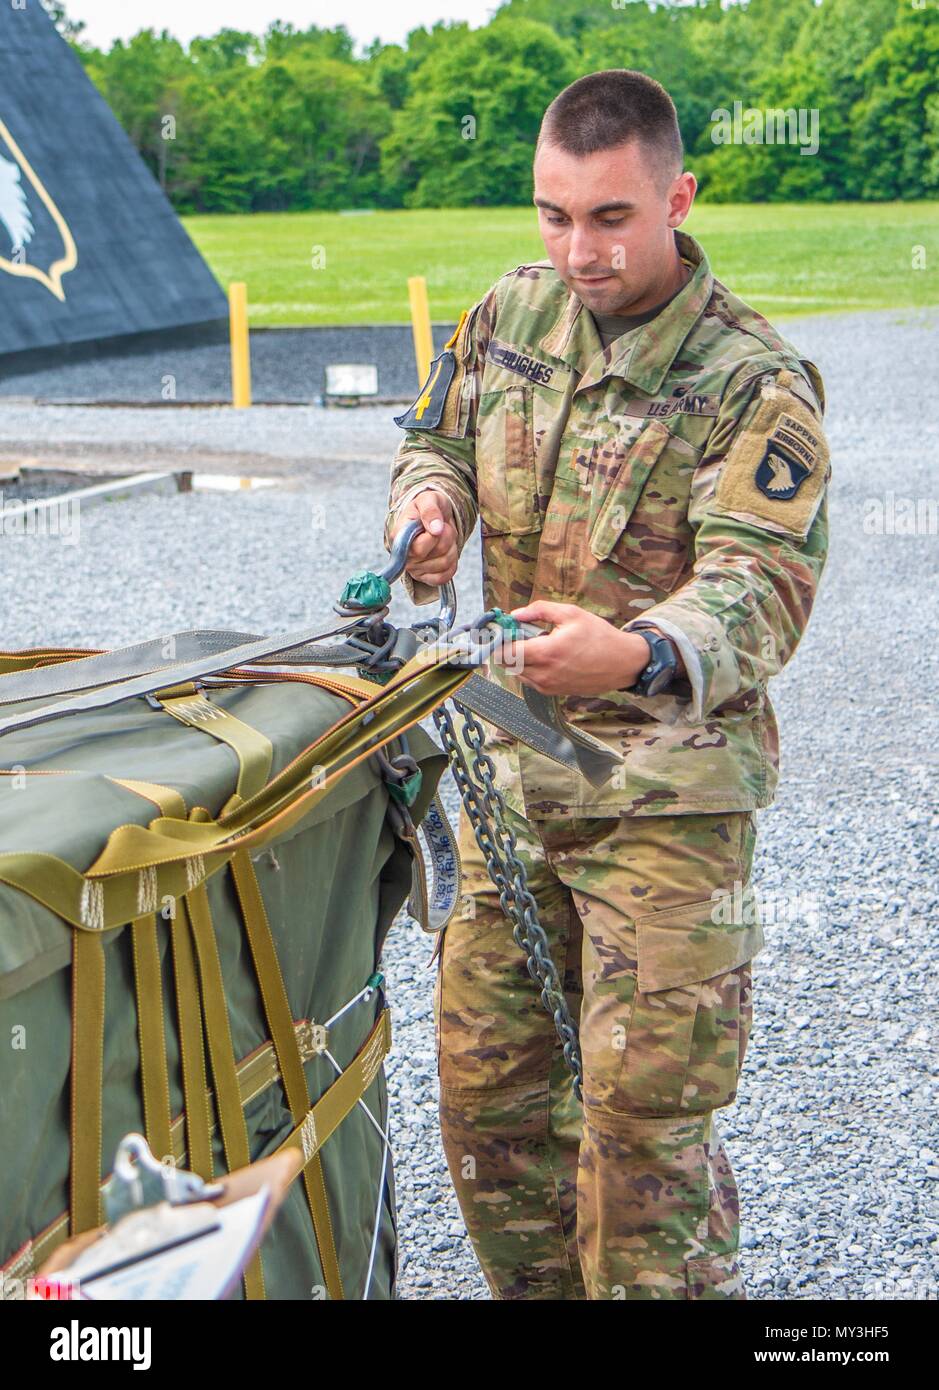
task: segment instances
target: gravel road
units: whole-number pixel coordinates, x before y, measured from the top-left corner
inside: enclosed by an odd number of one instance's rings
[[[833,455],[833,548],[814,619],[797,658],[774,684],[785,758],[776,806],[761,814],[755,880],[772,920],[755,971],[755,1024],[738,1100],[720,1119],[742,1194],[745,1271],[751,1298],[936,1299],[939,1294],[939,1135],[936,1118],[939,879],[936,716],[939,537],[936,533],[938,414],[928,363],[934,360],[939,311],[793,320],[784,329],[821,366],[828,389],[828,429]],[[182,626],[228,624],[259,631],[296,626],[324,615],[349,571],[380,560],[388,456],[396,434],[382,411],[71,411],[0,404],[0,451],[101,448],[137,468],[148,449],[202,452],[237,472],[248,457],[275,460],[289,485],[258,492],[149,497],[99,506],[82,517],[80,544],[0,534],[4,647],[44,643],[109,645]],[[397,1039],[389,1070],[394,1097],[403,1297],[411,1299],[487,1298],[452,1195],[437,1136],[428,939],[404,920],[393,931],[386,957]],[[478,540],[472,541],[461,564],[459,591],[465,618],[480,610]],[[920,534],[903,534],[904,498],[920,505]]]

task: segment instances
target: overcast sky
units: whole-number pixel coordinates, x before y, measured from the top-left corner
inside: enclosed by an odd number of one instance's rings
[[[485,23],[497,5],[497,0],[341,0],[246,0],[129,0],[65,0],[68,17],[87,23],[83,37],[98,47],[107,49],[114,38],[128,38],[143,28],[166,29],[186,44],[193,36],[213,34],[225,26],[261,34],[274,19],[282,19],[301,29],[313,24],[326,29],[343,23],[360,45],[379,37],[385,42],[402,41],[410,29],[442,20],[467,20],[473,26]]]

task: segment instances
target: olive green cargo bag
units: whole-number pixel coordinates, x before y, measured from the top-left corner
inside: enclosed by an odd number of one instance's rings
[[[355,676],[307,674],[220,678],[203,688],[182,687],[9,733],[0,740],[0,1254],[7,1297],[69,1236],[100,1224],[100,1191],[121,1138],[130,1131],[145,1133],[152,1151],[209,1179],[290,1145],[303,1150],[305,1165],[244,1279],[247,1297],[388,1299],[394,1295],[396,1233],[383,1063],[391,1038],[378,963],[383,940],[413,881],[415,841],[391,826],[389,789],[360,729],[350,745],[347,732],[367,701],[395,699]],[[446,759],[415,722],[430,705],[396,717],[423,776],[414,779],[410,820],[416,826],[429,807]],[[377,743],[394,753],[385,724]]]

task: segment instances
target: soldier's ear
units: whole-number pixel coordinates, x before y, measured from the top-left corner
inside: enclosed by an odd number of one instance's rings
[[[689,171],[682,171],[673,181],[669,189],[668,202],[669,206],[668,225],[673,229],[679,227],[686,219],[693,204],[697,188],[697,181],[693,173]]]

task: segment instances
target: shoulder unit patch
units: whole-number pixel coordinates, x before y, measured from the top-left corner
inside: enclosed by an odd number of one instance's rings
[[[406,430],[437,430],[442,434],[455,437],[461,433],[458,427],[462,389],[465,379],[470,329],[479,305],[471,311],[463,311],[456,328],[439,355],[432,360],[427,377],[417,397],[407,411],[393,418],[399,427]]]
[[[725,458],[717,486],[715,501],[717,510],[767,528],[804,539],[807,534],[823,496],[828,477],[829,450],[819,422],[814,413],[791,391],[773,384],[764,387],[755,412],[737,434]]]
[[[428,376],[415,400],[406,412],[393,418],[397,425],[405,430],[414,429],[434,430],[441,424],[449,391],[455,375],[457,364],[454,352],[448,348],[431,362]]]
[[[811,472],[812,464],[806,465],[795,458],[777,442],[771,439],[767,444],[755,474],[756,485],[765,496],[778,500],[789,500],[794,498],[799,488]]]

